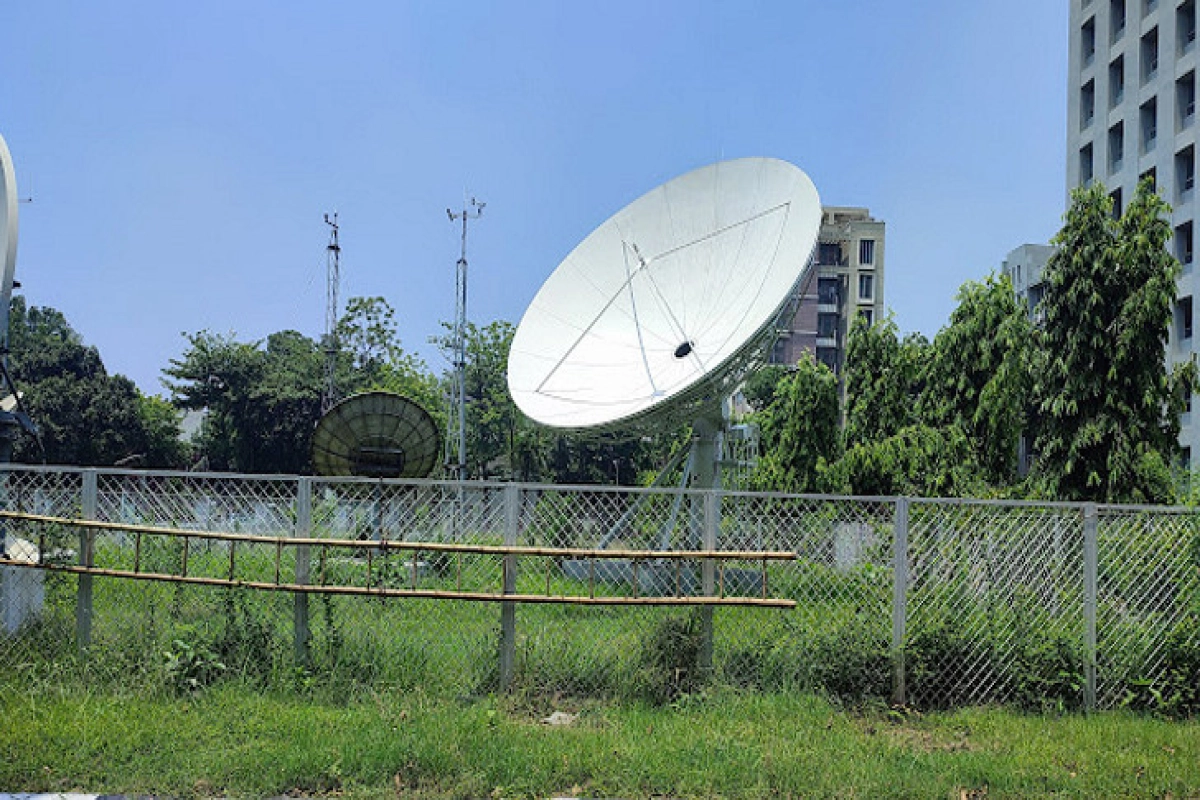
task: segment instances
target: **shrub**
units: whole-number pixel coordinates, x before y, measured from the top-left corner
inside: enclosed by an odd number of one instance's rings
[[[700,660],[703,644],[702,609],[696,609],[685,616],[669,616],[657,624],[643,643],[632,683],[633,695],[654,705],[664,705],[672,702],[682,695],[692,693],[699,689],[706,676],[702,675]]]

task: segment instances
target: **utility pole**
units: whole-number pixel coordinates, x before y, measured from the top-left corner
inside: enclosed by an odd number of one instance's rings
[[[321,410],[323,415],[329,412],[339,399],[336,384],[336,370],[339,347],[337,331],[339,303],[340,265],[340,253],[338,215],[336,211],[332,215],[324,214],[324,221],[330,228],[330,239],[326,249],[327,253],[327,280],[326,321],[324,341],[325,370],[325,382],[321,399]]]
[[[455,472],[457,481],[465,480],[467,476],[465,367],[466,363],[465,343],[467,288],[467,267],[466,248],[468,220],[480,218],[486,203],[478,202],[474,197],[464,203],[463,211],[456,213],[448,208],[447,213],[451,222],[462,220],[461,253],[456,270],[456,307],[453,348],[453,362],[455,377],[451,401],[451,412],[447,418],[447,468]],[[451,462],[450,446],[452,442],[457,444],[457,461]]]

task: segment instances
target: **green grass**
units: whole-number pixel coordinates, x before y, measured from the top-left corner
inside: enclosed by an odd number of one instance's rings
[[[992,708],[903,717],[883,711],[846,712],[811,694],[747,694],[721,689],[658,710],[627,703],[565,702],[566,710],[581,712],[573,727],[550,728],[537,721],[552,709],[549,699],[489,698],[466,701],[431,696],[419,690],[360,691],[352,697],[333,697],[327,692],[265,692],[232,681],[187,697],[137,695],[47,682],[23,686],[0,681],[0,790],[123,792],[188,796],[267,796],[293,792],[426,798],[542,797],[567,793],[593,797],[769,798],[782,797],[954,797],[972,796],[1005,797],[1200,797],[1200,722],[1171,722],[1121,713],[1035,717]]]

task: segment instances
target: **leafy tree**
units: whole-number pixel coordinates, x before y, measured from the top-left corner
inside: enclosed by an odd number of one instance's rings
[[[1059,249],[1046,268],[1047,290],[1040,306],[1045,317],[1037,338],[1041,354],[1034,390],[1039,414],[1034,480],[1037,492],[1063,499],[1120,502],[1162,502],[1169,498],[1172,486],[1167,466],[1177,449],[1178,417],[1188,392],[1195,386],[1195,365],[1169,373],[1162,356],[1167,343],[1179,265],[1165,248],[1170,235],[1166,204],[1144,180],[1120,220],[1113,220],[1111,201],[1100,183],[1074,191],[1063,228],[1053,240]]]
[[[161,399],[144,396],[126,376],[108,374],[97,349],[86,345],[61,312],[51,308],[26,306],[25,298],[16,295],[10,304],[10,371],[24,395],[24,406],[38,427],[43,451],[32,437],[21,437],[13,450],[16,461],[37,461],[88,466],[131,465],[155,467],[179,467],[185,461],[186,450],[179,441],[178,415],[170,412]]]
[[[854,320],[847,343],[845,362],[845,444],[847,448],[888,437],[917,422],[916,412],[917,400],[922,390],[922,366],[929,344],[919,334],[900,339],[897,327],[890,317],[868,326],[862,316]]]
[[[820,484],[823,491],[858,495],[944,497],[978,494],[983,490],[965,435],[958,427],[937,428],[918,424],[908,426],[885,438],[856,444],[848,448],[842,458],[821,473]]]
[[[942,428],[956,426],[964,433],[973,456],[987,481],[996,487],[1010,485],[1017,480],[1019,443],[1026,419],[1026,406],[1032,382],[1030,363],[1034,335],[1024,306],[1018,302],[1007,275],[997,279],[993,274],[980,283],[968,282],[958,291],[958,307],[952,312],[949,325],[937,334],[928,352],[926,383],[920,402],[920,415],[927,424]]]
[[[815,361],[810,354],[805,354],[791,372],[783,372],[774,389],[768,393],[761,378],[753,389],[760,398],[770,398],[769,404],[752,418],[760,427],[761,458],[751,484],[760,489],[803,493],[817,490],[818,469],[837,457],[839,445],[839,407],[836,377],[828,367]],[[781,375],[778,370],[770,370],[765,375]]]

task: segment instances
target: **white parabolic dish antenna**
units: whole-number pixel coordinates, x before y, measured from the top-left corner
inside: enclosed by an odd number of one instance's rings
[[[4,139],[0,135],[0,347],[7,349],[9,307],[14,283],[18,229],[17,212],[17,191],[11,154]]]
[[[787,162],[769,158],[745,158],[716,163],[685,174],[643,195],[607,220],[573,250],[546,281],[524,315],[513,338],[508,367],[509,391],[527,416],[549,426],[572,429],[606,429],[669,421],[667,417],[690,421],[728,395],[776,335],[778,319],[808,267],[819,232],[821,206],[815,186],[804,172]]]

